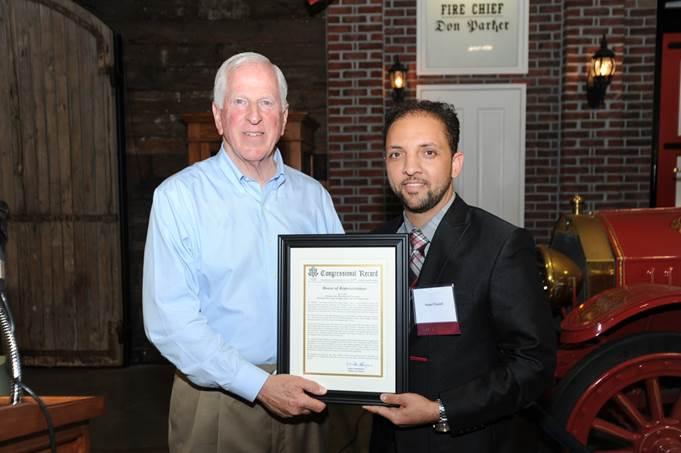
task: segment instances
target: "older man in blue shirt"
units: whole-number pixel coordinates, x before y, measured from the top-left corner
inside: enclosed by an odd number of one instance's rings
[[[169,420],[169,443],[172,452],[249,451],[325,451],[318,420],[308,414],[323,412],[326,405],[311,395],[322,395],[326,390],[317,383],[296,376],[272,374],[276,358],[277,304],[277,238],[279,234],[343,233],[329,194],[317,181],[285,165],[276,144],[284,131],[288,112],[286,80],[280,70],[265,57],[254,53],[237,54],[223,63],[215,78],[213,111],[216,127],[224,139],[219,153],[168,178],[155,190],[145,251],[143,289],[144,324],[149,339],[178,369],[173,387]]]

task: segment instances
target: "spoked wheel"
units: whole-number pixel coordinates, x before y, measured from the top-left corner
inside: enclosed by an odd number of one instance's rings
[[[560,383],[554,395],[551,411],[578,440],[597,452],[622,453],[681,453],[681,333],[645,333],[630,336],[603,346],[583,359]]]

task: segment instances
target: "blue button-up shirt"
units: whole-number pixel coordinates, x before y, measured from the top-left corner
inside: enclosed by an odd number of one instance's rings
[[[255,365],[276,363],[277,329],[277,259],[279,234],[343,233],[342,227],[328,193],[317,181],[298,171],[284,165],[279,150],[275,152],[276,174],[263,186],[239,171],[222,147],[217,155],[187,168],[164,181],[155,191],[145,247],[143,287],[143,304],[145,331],[148,337],[164,356],[198,386],[221,387],[253,402],[269,375]]]

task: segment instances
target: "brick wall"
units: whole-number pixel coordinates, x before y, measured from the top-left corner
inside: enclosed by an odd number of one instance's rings
[[[383,0],[365,0],[361,1],[344,1],[331,4],[327,14],[327,101],[328,141],[327,150],[329,163],[328,181],[338,211],[348,230],[365,231],[379,224],[385,218],[384,209],[385,190],[381,142],[381,136],[384,114],[384,68]]]
[[[366,231],[378,221],[399,211],[382,175],[380,125],[375,122],[391,104],[387,72],[396,55],[409,67],[407,96],[414,98],[416,84],[467,83],[525,83],[527,87],[525,211],[526,225],[540,241],[546,241],[559,212],[567,210],[570,196],[578,192],[585,198],[587,209],[647,206],[649,197],[655,41],[655,1],[574,0],[565,2],[556,0],[532,0],[530,4],[528,73],[523,75],[427,76],[416,75],[416,0],[337,0],[327,11],[328,111],[329,187],[348,231]],[[609,89],[605,107],[595,110],[587,106],[584,85],[587,66],[598,45],[602,33],[606,33],[611,47],[617,55],[618,71]],[[366,81],[366,72],[383,75],[380,86],[381,101],[374,99],[366,84],[377,90],[375,82]],[[369,24],[371,28],[368,42],[361,34]],[[369,42],[371,50],[361,48]]]
[[[578,192],[586,199],[588,209],[644,207],[648,205],[651,162],[654,75],[655,23],[655,7],[644,2],[629,1],[625,2],[603,0],[599,2],[568,2],[565,11],[565,70],[563,78],[563,119],[562,126],[560,188],[563,194]],[[609,46],[615,52],[618,71],[608,89],[604,109],[589,109],[585,102],[585,81],[588,58],[599,45],[599,33],[606,33]],[[561,207],[567,209],[564,202]]]

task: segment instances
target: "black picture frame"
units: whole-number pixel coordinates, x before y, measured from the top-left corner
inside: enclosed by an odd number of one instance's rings
[[[327,393],[320,399],[328,403],[367,405],[384,405],[379,398],[381,393],[401,393],[408,390],[408,344],[410,320],[410,309],[408,291],[408,236],[404,234],[349,234],[345,235],[280,235],[278,246],[278,328],[277,373],[294,374],[317,381],[327,388]],[[333,266],[335,249],[339,256],[369,254],[378,250],[386,263],[387,272],[381,274],[381,284],[395,297],[380,303],[380,321],[390,327],[385,319],[394,319],[394,328],[380,329],[381,352],[388,341],[386,350],[394,351],[394,357],[390,354],[381,355],[382,364],[395,364],[394,372],[387,377],[386,388],[374,388],[379,385],[373,377],[342,375],[343,384],[335,388],[318,375],[301,372],[298,366],[292,371],[291,362],[292,356],[291,347],[292,321],[299,322],[306,314],[292,312],[292,279],[305,280],[305,267],[299,262],[292,263],[292,254],[321,255],[311,261],[323,261],[325,266]],[[293,326],[296,339],[301,337],[300,329]],[[348,258],[339,258],[339,262],[346,262]],[[293,305],[298,306],[301,302],[295,300]],[[342,389],[350,384],[353,389]],[[308,345],[304,337],[301,344]],[[304,326],[301,335],[305,337]]]

